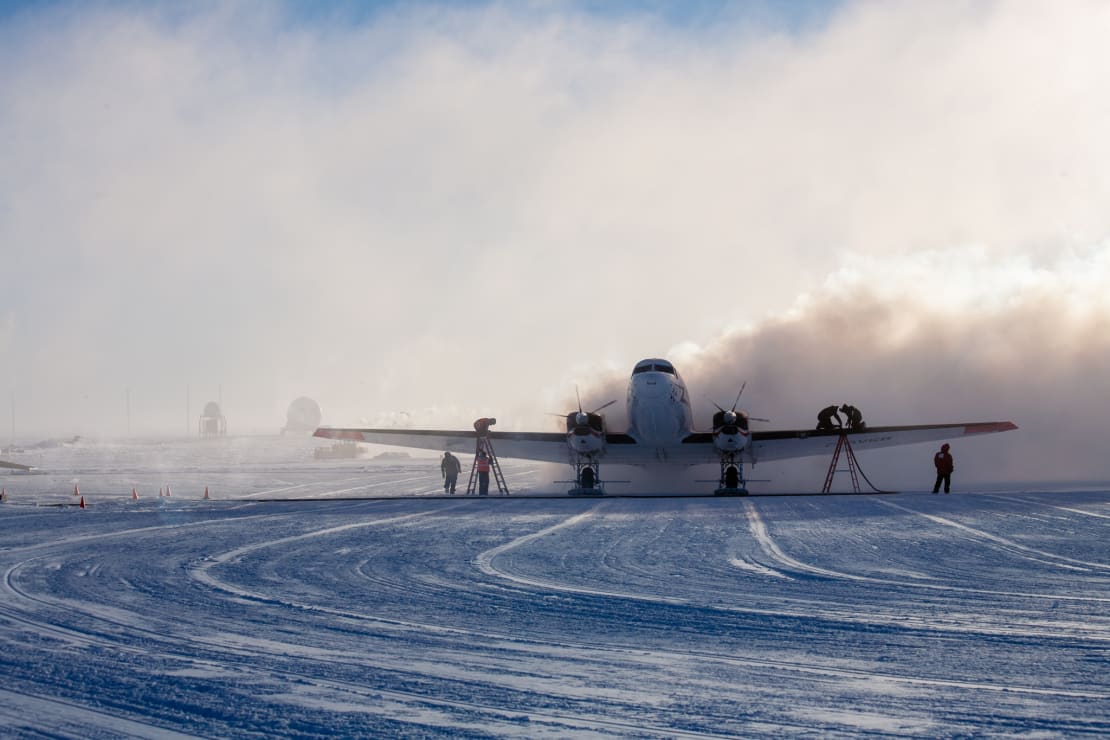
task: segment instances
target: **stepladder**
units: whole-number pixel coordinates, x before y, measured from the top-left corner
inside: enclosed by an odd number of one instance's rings
[[[861,493],[860,478],[866,483],[874,493],[885,494],[895,493],[895,491],[885,490],[876,487],[863,470],[859,462],[849,439],[849,434],[841,432],[838,437],[822,490],[824,494],[830,493],[834,477],[837,472],[848,472],[851,478],[852,492],[857,494]],[[837,467],[842,453],[847,465],[846,469]]]
[[[466,495],[488,495],[489,476],[492,476],[500,495],[509,495],[509,490],[491,440],[487,435],[480,434],[477,436],[475,453],[466,490]],[[486,476],[483,486],[483,472]]]
[[[853,450],[846,434],[840,433],[838,439],[821,493],[830,493],[835,473],[845,471],[837,468],[842,451],[844,453],[847,464],[847,470],[850,474],[853,493],[859,493],[860,489],[857,471],[859,467]]]

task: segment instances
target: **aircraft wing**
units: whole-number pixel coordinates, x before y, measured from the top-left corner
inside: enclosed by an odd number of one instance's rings
[[[874,449],[958,438],[964,436],[1002,432],[1018,429],[1011,421],[946,424],[873,427],[845,432],[854,451]],[[626,435],[606,435],[608,444],[603,461],[615,464],[648,465],[662,462],[687,465],[720,463],[720,454],[713,444],[711,433],[697,433],[687,436],[679,446],[656,448],[640,445]],[[810,430],[753,431],[750,446],[742,456],[745,463],[767,462],[812,456],[832,456],[841,430],[818,431]],[[623,437],[614,441],[614,436]]]
[[[1017,425],[1009,421],[949,424],[871,427],[846,433],[854,451],[953,439],[957,437],[1004,432],[1018,429]],[[831,455],[835,448],[840,430],[815,431],[811,430],[784,431],[753,432],[751,447],[751,458],[755,461],[771,461],[818,455]]]
[[[17,463],[13,463],[0,460],[0,468],[13,469],[15,470],[28,471],[32,470],[30,466],[22,465]]]
[[[639,466],[671,463],[679,465],[718,464],[720,457],[709,433],[692,433],[678,445],[657,447],[640,444],[630,435],[607,433],[605,453],[599,458],[606,463]],[[952,439],[965,436],[1002,432],[1018,429],[1011,421],[874,427],[845,432],[855,451]],[[367,429],[322,427],[316,430],[315,437],[470,454],[476,449],[476,437],[472,430]],[[744,461],[751,463],[832,454],[841,431],[783,430],[753,432],[750,448],[745,452]],[[563,433],[523,432],[490,432],[488,436],[498,457],[572,464],[573,459]]]
[[[395,429],[367,429],[322,427],[315,431],[314,436],[326,438],[395,446],[442,451],[448,450],[465,455],[473,455],[476,451],[476,435],[474,431],[448,430]],[[523,432],[490,432],[488,436],[498,457],[565,463],[570,462],[570,451],[563,433]]]

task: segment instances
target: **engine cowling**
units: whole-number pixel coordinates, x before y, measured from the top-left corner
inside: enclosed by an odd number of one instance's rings
[[[600,452],[605,447],[605,438],[604,419],[602,415],[597,413],[581,411],[574,411],[566,415],[566,439],[571,450],[579,454],[589,454]]]
[[[746,447],[750,438],[749,418],[747,414],[741,411],[731,410],[720,410],[713,415],[712,427],[713,441],[716,448],[723,452],[736,452]]]

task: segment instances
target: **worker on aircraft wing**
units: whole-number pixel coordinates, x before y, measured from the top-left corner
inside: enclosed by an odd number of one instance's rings
[[[818,423],[816,427],[817,430],[830,430],[834,428],[842,428],[842,421],[837,413],[838,409],[835,404],[821,410],[818,415]]]
[[[861,430],[867,427],[862,418],[862,414],[858,408],[844,403],[839,410],[845,413],[847,421],[846,425],[849,430]]]

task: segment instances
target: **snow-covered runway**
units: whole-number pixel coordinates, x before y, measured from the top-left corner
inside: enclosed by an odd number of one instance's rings
[[[424,460],[403,464],[228,468],[218,501],[176,498],[128,500],[130,478],[150,485],[150,469],[81,470],[83,491],[119,478],[121,495],[98,499],[87,509],[31,506],[17,495],[0,509],[0,726],[6,734],[96,737],[165,736],[461,735],[694,737],[814,732],[821,735],[1107,735],[1110,726],[1110,492],[972,494],[821,498],[333,500],[356,489],[416,494],[435,491],[439,474]],[[175,480],[190,475],[190,490],[217,473],[203,466],[174,468]],[[314,501],[254,501],[281,488]],[[526,483],[530,469],[506,465],[506,473]]]

